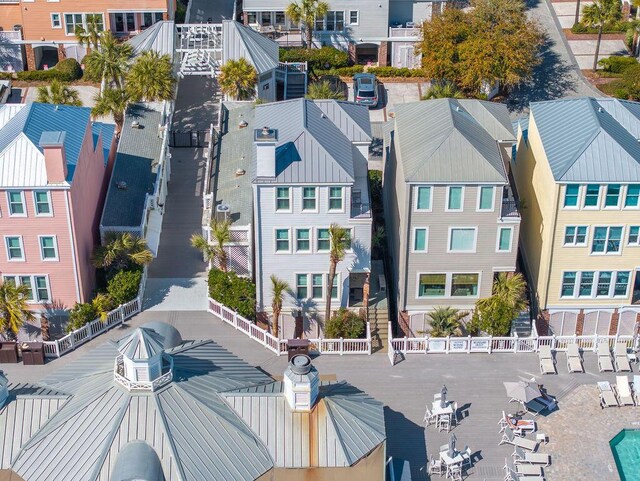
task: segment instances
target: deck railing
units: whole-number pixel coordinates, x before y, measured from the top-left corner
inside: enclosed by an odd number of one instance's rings
[[[285,339],[278,339],[270,333],[240,315],[236,312],[213,299],[208,298],[208,311],[215,316],[236,329],[244,333],[249,337],[277,355],[286,354],[288,341]],[[366,324],[366,338],[362,339],[326,339],[322,338],[316,339],[309,339],[310,343],[310,348],[314,351],[321,354],[335,354],[339,355],[360,354],[371,355],[371,338],[370,323]]]

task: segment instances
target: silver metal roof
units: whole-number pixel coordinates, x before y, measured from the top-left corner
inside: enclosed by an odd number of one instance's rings
[[[279,48],[276,42],[264,36],[250,28],[238,22],[230,20],[223,20],[223,64],[230,60],[236,60],[242,57],[246,58],[255,68],[259,75],[270,71],[277,67],[279,63]]]
[[[513,127],[506,105],[500,103],[470,99],[458,99],[457,101],[485,130],[491,134],[494,139],[507,142],[514,142],[516,140]]]
[[[394,124],[396,151],[399,161],[403,163],[405,182],[491,182],[502,183],[506,181],[506,174],[500,149],[497,142],[503,139],[510,127],[506,106],[488,108],[474,103],[481,103],[476,100],[462,103],[454,99],[439,99],[397,105],[395,112]],[[512,131],[509,141],[514,138]]]
[[[368,107],[351,102],[332,100],[316,100],[314,103],[329,117],[352,142],[370,142],[372,139],[370,119]]]
[[[144,442],[129,442],[120,453],[117,459],[116,464],[111,476],[110,481],[125,481],[132,480],[155,481],[165,481],[165,479],[160,462],[157,454],[150,445]]]
[[[556,181],[571,182],[640,182],[640,103],[633,102],[585,97],[551,101],[531,103],[531,116],[537,128],[553,174]]]
[[[126,357],[133,360],[142,360],[154,357],[162,353],[164,349],[164,337],[153,330],[148,328],[136,328],[130,335],[118,342],[118,350]]]
[[[159,21],[133,37],[127,41],[132,47],[134,57],[146,51],[155,51],[162,55],[168,55],[173,60],[176,43],[176,35],[174,21]]]

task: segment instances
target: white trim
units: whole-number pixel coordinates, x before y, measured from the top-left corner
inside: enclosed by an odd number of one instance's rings
[[[80,290],[80,284],[77,260],[75,246],[75,242],[72,225],[70,202],[69,200],[70,192],[68,189],[65,198],[67,219],[70,244],[71,255],[74,271],[74,276],[76,291],[76,295],[79,303],[81,301]]]
[[[300,193],[301,203],[300,208],[302,213],[319,213],[319,202],[318,193],[319,189],[318,186],[307,186],[309,185],[300,187]],[[304,204],[305,199],[304,194],[305,189],[314,189],[314,195],[313,200],[315,205],[313,209],[305,209]]]
[[[309,292],[310,296],[306,299],[318,300],[317,299],[325,299],[325,291],[326,277],[329,273],[318,272],[314,272],[308,274],[310,281],[309,288]],[[313,297],[313,275],[320,275],[322,280],[321,285],[321,297]]]
[[[305,273],[294,272],[294,293],[293,298],[296,300],[308,300],[310,291],[309,274]],[[298,283],[298,276],[305,276],[306,280],[306,283],[305,287],[307,291],[307,297],[298,297],[298,288],[300,287]]]
[[[278,255],[285,254],[292,254],[292,229],[289,227],[273,227],[273,234],[274,244],[273,251],[274,249],[274,254]],[[287,231],[288,235],[287,243],[288,243],[288,250],[278,250],[278,246],[277,231]]]
[[[415,185],[414,188],[415,201],[413,207],[414,212],[432,212],[433,208],[433,193],[434,189],[432,185]],[[418,208],[419,192],[420,188],[425,188],[429,189],[429,208],[423,209]]]
[[[57,240],[57,235],[38,235],[38,241],[40,253],[40,258],[42,262],[55,262],[59,261],[59,254]],[[55,251],[55,258],[44,258],[44,249],[42,243],[43,238],[53,238],[53,248]]]
[[[626,202],[629,188],[632,185],[640,185],[640,184],[635,183],[631,183],[633,184],[626,184],[624,190],[624,200],[622,203],[622,209],[625,210],[636,210],[640,209],[640,194],[639,192],[638,199],[638,200],[635,206],[625,206]]]
[[[447,253],[476,253],[477,247],[478,226],[449,226],[448,228]],[[472,250],[451,250],[452,232],[454,229],[459,230],[474,230],[474,237],[473,246]]]
[[[329,185],[327,189],[327,211],[331,213],[345,213],[345,196],[346,188],[343,186]],[[332,198],[331,195],[331,188],[341,188],[341,209],[332,209],[330,206]],[[338,199],[336,197],[332,199]]]
[[[348,21],[347,25],[352,26],[358,26],[359,24],[360,17],[359,12],[359,10],[348,10],[347,13],[348,17]],[[357,21],[355,22],[351,22],[351,13],[354,12],[357,14]]]
[[[590,184],[585,184],[583,191],[583,198],[581,204],[583,210],[600,210],[602,203],[602,198],[603,184],[598,184],[592,183]],[[598,185],[599,190],[598,191],[598,195],[597,204],[594,206],[587,206],[586,203],[588,188],[589,185]]]
[[[499,225],[497,230],[496,247],[496,253],[511,253],[513,248],[513,227],[507,227]],[[509,245],[508,249],[504,250],[500,250],[500,235],[502,230],[510,230]]]
[[[626,231],[624,225],[597,225],[593,227],[593,237],[590,244],[589,249],[589,255],[594,256],[617,256],[622,255]],[[605,240],[605,250],[601,252],[594,252],[593,245],[596,239],[595,238],[596,228],[606,228],[607,232]],[[611,228],[621,228],[621,231],[619,243],[619,251],[607,252],[607,248],[609,241]]]
[[[4,235],[4,241],[7,260],[9,262],[26,262],[26,253],[24,247],[22,235]],[[10,248],[8,244],[8,240],[16,238],[19,240],[21,256],[20,258],[11,258],[10,253]]]
[[[416,272],[415,296],[415,300],[446,299],[477,299],[480,297],[482,276],[482,272],[454,271],[430,271],[422,272]],[[451,293],[453,282],[453,275],[457,274],[469,274],[478,276],[477,283],[477,294],[473,296],[453,296]],[[445,294],[442,296],[419,296],[420,288],[420,275],[440,275],[445,274]]]
[[[54,217],[53,206],[50,191],[41,189],[37,189],[32,191],[32,195],[34,206],[34,215],[37,217]],[[49,208],[49,213],[41,214],[38,213],[38,204],[36,194],[41,192],[43,192],[47,195],[47,199]]]
[[[415,253],[421,254],[428,253],[429,237],[429,227],[425,226],[420,226],[418,227],[413,227],[412,230],[411,248],[410,252]],[[416,234],[417,230],[425,230],[425,246],[424,250],[415,250]]]
[[[623,194],[623,184],[618,184],[613,183],[609,184],[604,184],[604,199],[602,203],[602,208],[605,210],[620,210]],[[612,185],[618,185],[619,189],[618,193],[617,204],[614,206],[607,206],[606,203],[609,187]]]
[[[622,269],[618,270],[564,270],[561,272],[560,291],[559,299],[586,299],[590,300],[607,299],[624,299],[628,298],[631,284],[634,282],[632,269],[626,270]],[[565,274],[569,272],[574,272],[576,273],[572,296],[562,296],[562,287]],[[597,287],[601,272],[607,272],[611,273],[608,295],[597,295]],[[614,295],[618,273],[625,272],[629,274],[626,286],[626,290],[624,295]],[[586,272],[593,272],[593,278],[589,295],[580,295],[580,285],[582,281],[582,275]]]
[[[631,247],[640,247],[640,224],[636,225],[631,225],[629,226],[626,238],[627,239],[626,246]],[[630,241],[631,229],[634,228],[638,229],[636,242],[635,243],[631,243]]]
[[[294,230],[295,237],[294,238],[295,245],[293,248],[294,253],[299,254],[313,254],[313,227],[296,227]],[[301,230],[306,230],[309,232],[309,236],[308,240],[309,244],[309,250],[298,250],[298,240],[297,233]]]
[[[292,213],[293,211],[292,186],[275,186],[274,195],[274,213]],[[278,189],[287,189],[288,191],[289,209],[278,209]]]
[[[11,189],[6,191],[6,196],[8,209],[8,213],[10,217],[28,217],[28,212],[24,192],[24,190]],[[16,214],[12,213],[10,194],[12,193],[19,193],[21,197],[21,202],[23,209],[23,214]]]
[[[464,210],[465,190],[465,185],[451,185],[447,186],[446,194],[445,209],[446,212],[461,212]],[[460,188],[461,190],[460,205],[460,209],[453,209],[449,208],[449,200],[451,188]]]
[[[102,17],[102,21],[103,31],[106,31],[106,26],[104,12],[62,12],[61,20],[62,22],[62,27],[64,30],[65,36],[70,37],[75,37],[75,27],[78,25],[75,21],[75,17],[73,22],[74,28],[74,32],[70,33],[67,32],[66,15],[82,15],[82,27],[86,29],[87,27],[87,15],[99,15]]]
[[[579,184],[564,184],[563,194],[562,199],[561,205],[561,209],[566,210],[579,210],[582,200],[582,196],[583,186]],[[578,191],[576,195],[576,206],[565,206],[567,191],[567,187],[571,185],[578,185]]]
[[[564,233],[562,240],[563,242],[562,246],[570,248],[581,247],[588,247],[589,245],[590,225],[576,225],[572,224],[570,225],[565,225]],[[575,242],[577,235],[577,228],[582,227],[586,228],[585,237],[584,243],[577,243]],[[574,243],[566,243],[566,236],[567,228],[569,228],[572,227],[576,229],[573,236]]]
[[[319,232],[321,230],[325,230],[329,232],[329,228],[318,227],[314,227],[315,233],[314,237],[316,241],[313,250],[313,252],[320,253],[325,253],[330,252],[331,248],[329,245],[329,249],[323,250],[325,249],[321,250],[318,248],[318,243],[320,240],[324,240],[328,241],[330,246],[330,235],[328,239],[320,239]]]
[[[477,195],[476,212],[495,212],[495,204],[496,190],[495,186],[490,185],[490,186],[485,185],[481,186],[479,185],[477,188]],[[491,201],[491,209],[482,209],[480,204],[481,202],[481,196],[482,190],[488,188],[492,188]]]
[[[63,27],[62,15],[58,12],[51,12],[50,14],[51,28],[54,29],[62,29]],[[55,26],[54,23],[53,16],[55,15],[59,16],[58,17],[58,26]],[[48,0],[46,1],[51,1],[49,0]]]
[[[27,303],[32,305],[39,304],[43,304],[51,302],[52,300],[50,279],[48,274],[25,274],[3,273],[2,275],[3,283],[5,278],[14,278],[14,282],[16,282],[16,285],[23,285],[21,278],[29,278],[31,285],[32,300],[27,300]],[[39,298],[38,291],[35,280],[36,277],[41,277],[45,278],[47,290],[48,300],[40,300]]]

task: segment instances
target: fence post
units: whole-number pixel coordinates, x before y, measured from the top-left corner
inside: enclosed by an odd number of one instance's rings
[[[233,316],[233,324],[236,330],[238,329],[237,317],[237,313],[238,312],[234,311]]]
[[[55,343],[56,355],[59,359],[61,357],[60,350],[59,342],[56,338]]]
[[[554,350],[555,350],[556,346],[556,336],[554,333],[551,340],[551,349]]]
[[[594,351],[592,352],[597,352],[598,336],[597,332],[594,336],[594,340],[592,350]]]
[[[468,335],[468,343],[467,352],[470,353],[471,353],[471,335]]]
[[[368,355],[371,355],[372,353],[372,344],[371,337],[370,324],[371,323],[367,322],[367,347]]]
[[[69,335],[69,341],[71,349],[72,351],[75,347],[74,338],[74,332],[72,331]]]
[[[450,351],[450,335],[447,335],[446,340],[446,348],[445,352],[448,354]]]
[[[407,353],[408,347],[408,341],[406,335],[404,337],[404,352]]]
[[[121,323],[122,324],[123,324],[125,320],[125,315],[123,307],[123,305],[121,305],[118,307]]]
[[[344,340],[341,336],[340,338],[340,355],[342,356],[344,353]]]
[[[517,335],[514,339],[514,343],[513,352],[516,353],[518,352],[518,344]]]
[[[493,336],[491,335],[489,336],[488,349],[488,353],[492,353],[492,346]]]

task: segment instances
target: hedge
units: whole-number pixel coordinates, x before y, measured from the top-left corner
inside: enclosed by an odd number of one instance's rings
[[[604,71],[614,73],[620,74],[625,72],[629,68],[638,65],[638,59],[631,57],[614,56],[599,60],[598,64],[603,67]]]
[[[331,69],[346,67],[349,65],[349,56],[347,52],[331,47],[326,46],[319,49],[309,49],[301,48],[289,49],[281,48],[279,56],[280,61],[285,62],[308,62],[308,67],[313,70],[318,69],[325,69],[325,65],[329,65]]]
[[[142,277],[142,270],[138,269],[133,270],[125,270],[117,272],[108,282],[107,287],[107,291],[110,297],[117,306],[129,302],[137,297]]]
[[[250,279],[237,276],[234,272],[224,272],[218,269],[212,268],[209,273],[208,282],[209,292],[209,296],[227,307],[236,311],[245,318],[254,321],[256,316],[256,290],[255,286]]]
[[[611,22],[604,25],[603,30],[603,34],[612,33],[622,33],[627,31],[630,27],[630,22],[624,21],[614,21],[616,22]],[[590,27],[580,22],[574,24],[571,29],[571,32],[575,34],[596,34],[600,31],[598,27]]]
[[[98,313],[92,303],[76,303],[69,312],[69,321],[65,329],[67,333],[81,328],[98,317]]]
[[[74,58],[69,58],[61,61],[52,68],[48,70],[37,70],[17,72],[16,76],[18,80],[33,81],[49,81],[56,79],[66,82],[70,82],[82,78],[82,69],[79,63]]]
[[[424,72],[420,69],[399,68],[395,67],[386,66],[384,67],[371,67],[366,71],[375,75],[382,78],[387,78],[400,77],[405,78],[424,77]]]
[[[358,73],[362,73],[364,71],[364,67],[361,65],[353,65],[355,66],[326,70],[315,70],[314,74],[319,77],[323,75],[334,75],[344,77],[350,77]]]

